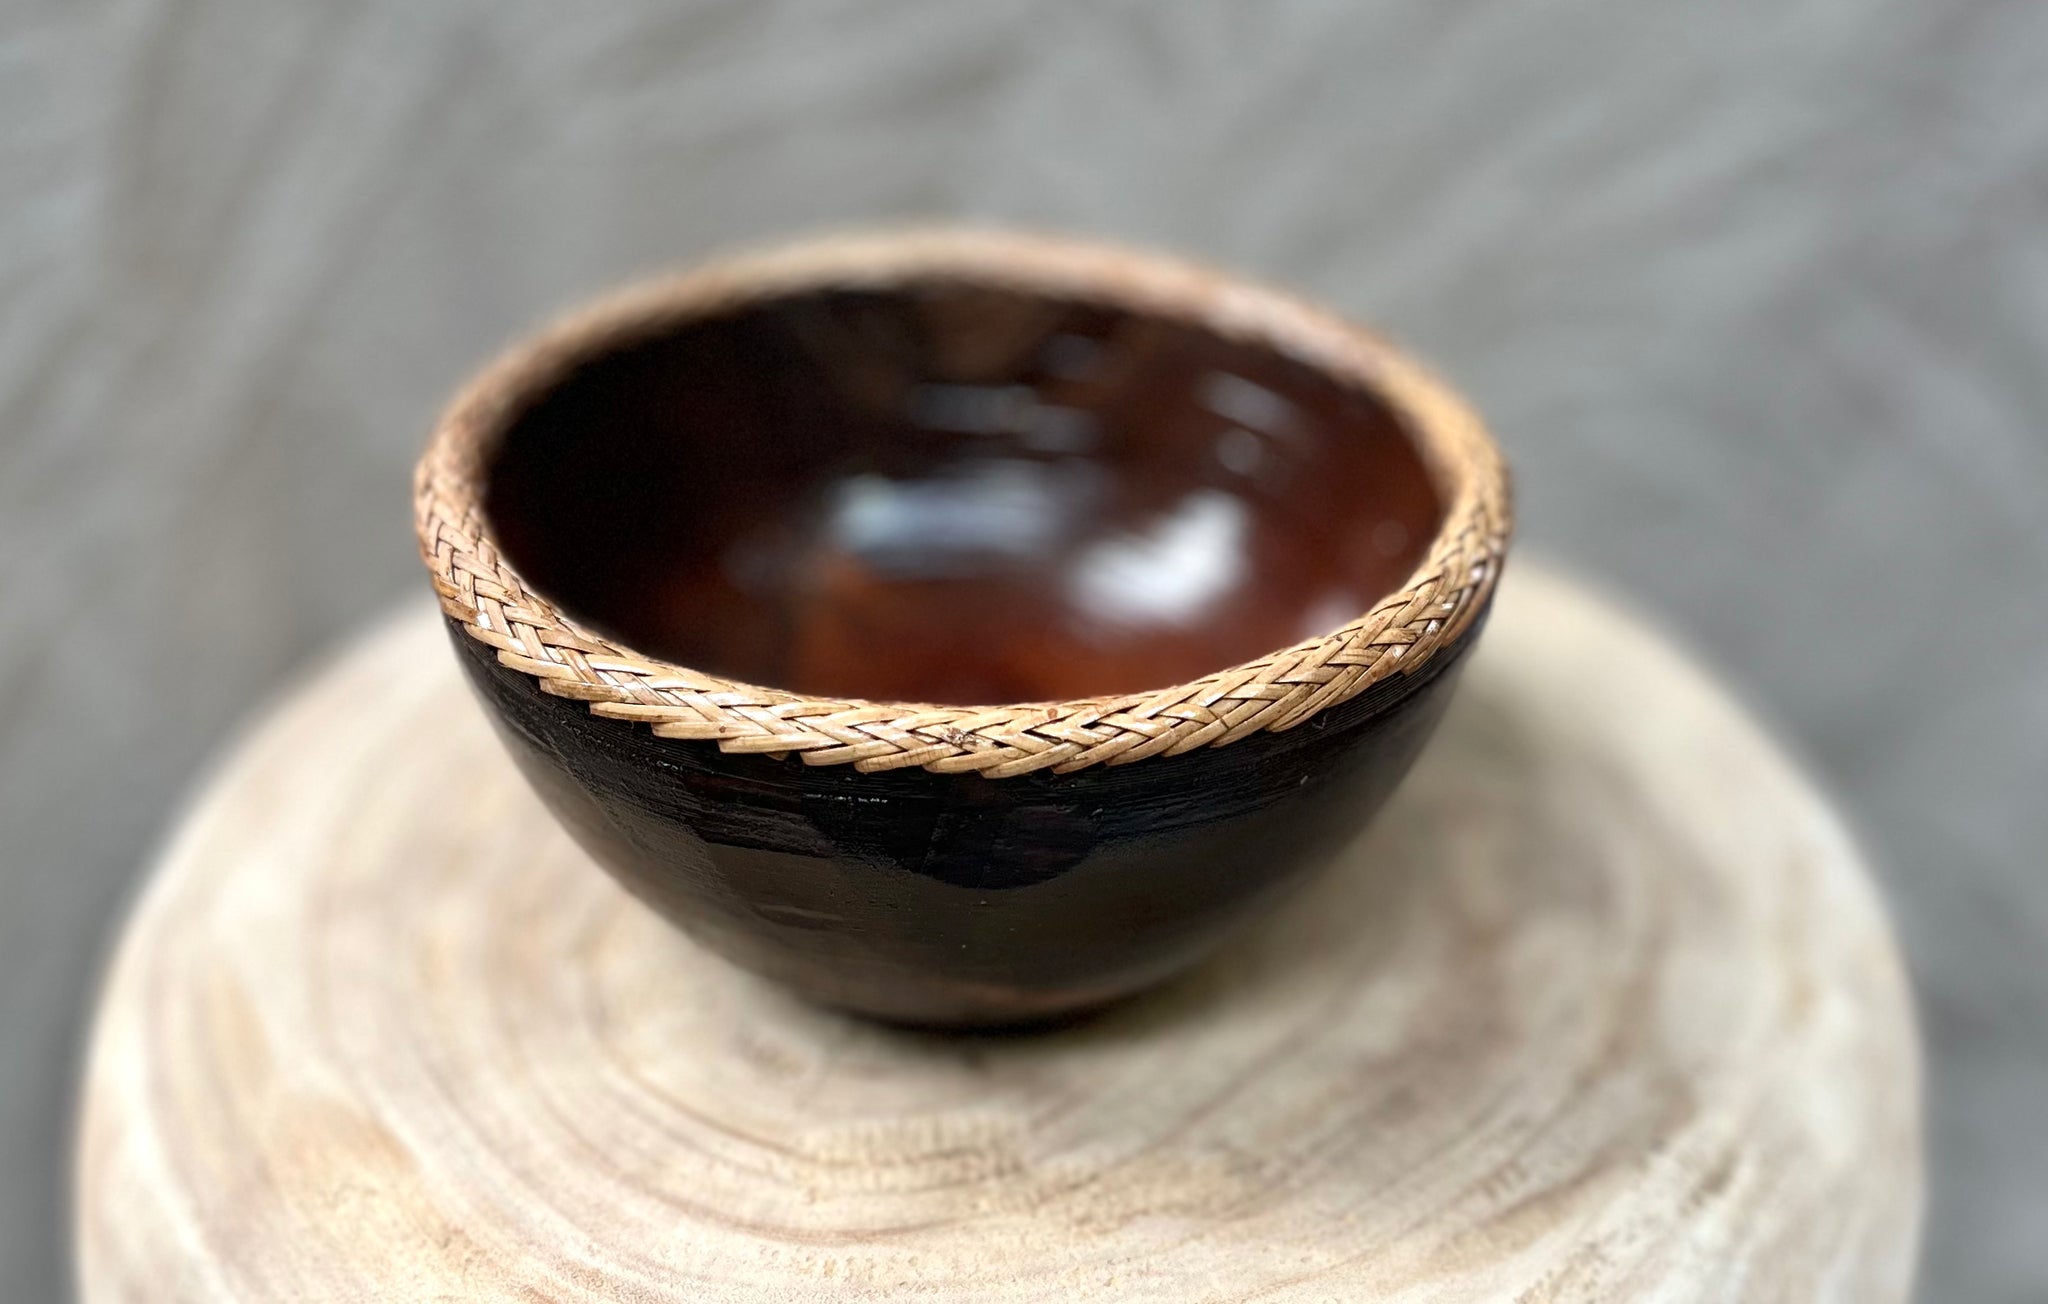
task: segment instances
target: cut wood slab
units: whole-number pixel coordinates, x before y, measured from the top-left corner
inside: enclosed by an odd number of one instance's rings
[[[953,1037],[896,1031],[811,1007],[697,949],[595,870],[527,792],[463,689],[434,612],[414,607],[321,673],[249,734],[199,798],[136,908],[102,996],[85,1090],[74,1216],[86,1300],[782,1300],[820,1298],[1453,1301],[1898,1301],[1907,1294],[1920,1216],[1919,1069],[1900,965],[1865,872],[1834,816],[1760,732],[1690,664],[1610,607],[1524,565],[1506,580],[1492,628],[1436,741],[1383,817],[1326,876],[1193,976],[1085,1022],[1047,1034]]]

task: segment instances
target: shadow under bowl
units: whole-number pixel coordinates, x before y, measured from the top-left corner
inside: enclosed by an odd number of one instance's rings
[[[623,884],[707,945],[816,999],[896,1021],[953,1026],[1041,1021],[1135,991],[1193,962],[1356,834],[1395,786],[1433,727],[1490,600],[1509,532],[1506,475],[1484,428],[1441,384],[1376,338],[1283,295],[1170,260],[1081,244],[991,234],[925,233],[827,240],[733,262],[615,297],[512,353],[482,375],[441,420],[415,481],[418,534],[460,658],[522,771],[569,831]]]

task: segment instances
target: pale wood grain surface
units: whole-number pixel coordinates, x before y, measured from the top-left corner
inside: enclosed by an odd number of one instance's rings
[[[178,833],[130,925],[101,1010],[88,1080],[77,1215],[87,1299],[1018,1299],[1893,1301],[1904,1298],[1920,1210],[1916,1058],[1898,962],[1862,867],[1831,813],[1722,694],[1644,630],[1567,584],[1512,569],[1495,621],[1440,736],[1385,816],[1324,880],[1194,977],[1073,1028],[1042,1035],[949,1038],[892,1031],[807,1006],[701,952],[615,889],[541,813],[463,690],[433,614],[413,607],[297,693],[243,743]]]

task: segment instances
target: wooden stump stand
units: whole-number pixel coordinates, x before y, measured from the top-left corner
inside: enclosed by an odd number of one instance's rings
[[[813,1008],[699,951],[592,868],[524,788],[463,689],[433,612],[411,608],[301,689],[246,738],[196,803],[139,902],[103,992],[85,1090],[75,1199],[79,1270],[86,1300],[793,1300],[1896,1301],[1906,1298],[1920,1212],[1918,1067],[1901,968],[1862,867],[1834,817],[1755,728],[1689,664],[1613,609],[1525,566],[1514,571],[1444,729],[1381,820],[1327,876],[1194,976],[1068,1029],[1029,1035],[949,1037],[895,1031]]]

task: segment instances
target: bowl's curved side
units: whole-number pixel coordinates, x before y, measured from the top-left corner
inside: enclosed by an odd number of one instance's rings
[[[898,1022],[952,1026],[996,1025],[1045,1019],[1114,1000],[1185,968],[1324,862],[1380,808],[1435,727],[1484,612],[1434,657],[1285,733],[1258,733],[1231,745],[1064,775],[1042,772],[1002,780],[910,768],[872,774],[656,737],[628,722],[591,716],[581,702],[552,695],[449,621],[457,655],[525,776],[578,841],[627,888],[704,944],[819,1001]]]

